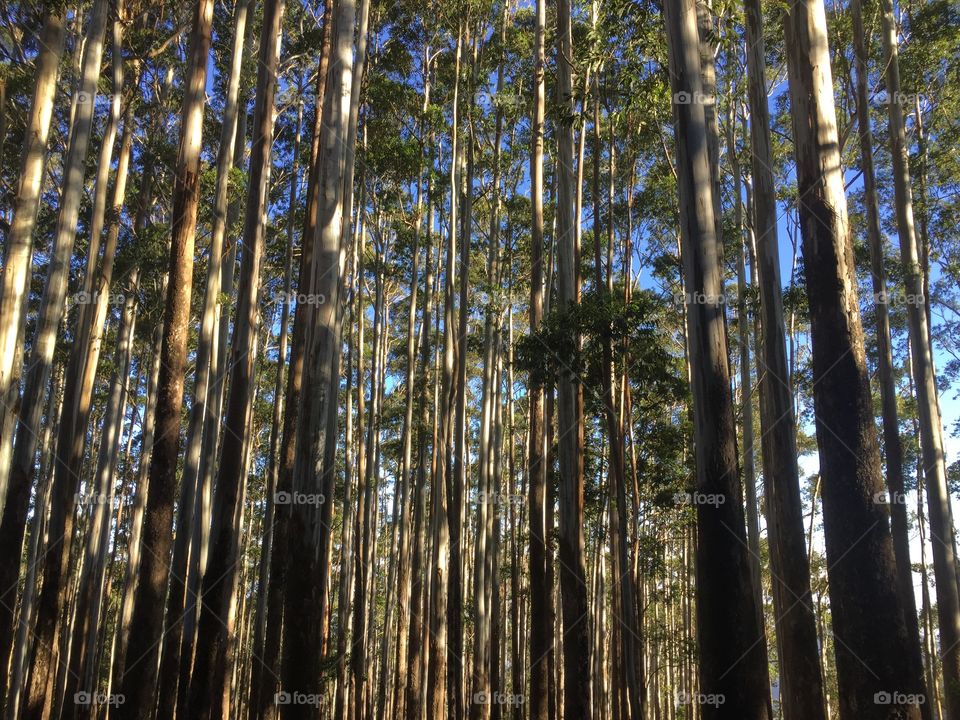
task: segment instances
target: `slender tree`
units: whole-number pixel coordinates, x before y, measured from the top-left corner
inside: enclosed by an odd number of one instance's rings
[[[746,33],[752,158],[753,212],[761,305],[760,386],[761,445],[771,563],[770,568],[776,617],[776,631],[781,669],[781,695],[785,718],[823,719],[826,711],[819,660],[818,641],[810,585],[810,569],[805,539],[797,457],[796,427],[787,363],[775,191],[770,137],[763,26],[760,3],[756,0],[746,2]]]
[[[590,622],[584,561],[584,476],[583,457],[584,429],[582,388],[569,365],[562,364],[558,373],[558,433],[560,522],[559,541],[560,578],[563,622],[563,662],[564,680],[563,715],[587,720],[591,717]],[[579,251],[576,242],[576,227],[580,219],[574,215],[573,98],[572,71],[573,50],[570,0],[559,0],[557,7],[557,107],[556,129],[558,140],[556,239],[559,259],[558,282],[558,311],[569,312],[580,302]]]
[[[945,702],[948,716],[960,716],[960,593],[958,582],[955,532],[949,494],[937,386],[925,297],[925,271],[922,264],[915,226],[910,167],[904,116],[904,100],[901,89],[897,29],[891,0],[880,0],[881,34],[885,59],[888,119],[893,174],[895,213],[907,301],[907,314],[914,384],[916,395],[923,467],[926,484],[930,527],[936,584]]]
[[[322,504],[333,501],[322,493],[330,485],[337,433],[336,415],[338,404],[340,343],[337,319],[340,283],[340,229],[343,218],[343,184],[345,142],[350,109],[356,5],[353,0],[334,1],[330,65],[324,95],[324,121],[320,138],[320,176],[316,240],[308,292],[321,303],[313,305],[307,324],[309,364],[305,367],[293,483],[294,490],[314,498]],[[283,673],[284,691],[317,694],[322,673],[320,666],[324,620],[324,605],[329,568],[316,540],[325,534],[321,519],[322,508],[315,503],[293,504],[288,540],[291,564],[298,570],[288,576],[285,597],[285,616],[298,618],[297,624],[285,623]],[[296,705],[291,715],[298,717],[318,717],[318,706]]]
[[[705,704],[702,709],[704,717],[734,717],[763,719],[771,717],[762,629],[759,624],[749,564],[737,455],[720,274],[710,164],[698,53],[696,11],[692,0],[664,6],[674,104],[674,116],[683,264],[687,304],[687,318],[696,459],[696,489],[690,494],[697,516],[696,577],[698,595],[696,624],[700,667],[700,693],[724,698],[723,704]]]
[[[198,0],[193,15],[181,112],[180,141],[175,171],[169,264],[155,416],[155,438],[152,451],[140,555],[140,570],[123,675],[119,685],[126,701],[116,709],[120,718],[134,718],[152,715],[156,702],[157,669],[163,628],[163,614],[172,545],[173,516],[180,437],[180,416],[182,407],[199,194],[199,169],[208,57],[211,44],[213,5],[212,0]]]
[[[918,685],[924,683],[921,649],[909,545],[909,523],[905,498],[903,445],[900,436],[898,402],[894,376],[886,274],[873,151],[873,137],[870,124],[867,61],[867,51],[860,0],[852,0],[851,7],[855,55],[857,124],[864,189],[864,199],[876,325],[878,381],[881,398],[883,446],[893,542],[896,560],[898,589],[902,602],[913,673]],[[929,718],[931,703],[922,703],[920,710],[924,718]]]
[[[34,231],[40,202],[43,176],[47,155],[47,147],[57,85],[57,77],[65,39],[64,16],[53,4],[48,9],[39,40],[40,51],[35,62],[36,70],[34,90],[26,127],[17,192],[13,204],[11,225],[5,239],[5,251],[0,294],[0,414],[0,512],[5,507],[10,458],[13,442],[14,416],[11,411],[16,405],[27,301]],[[7,630],[3,629],[0,636],[0,658],[4,663],[9,651],[9,643],[6,639]],[[0,683],[0,696],[5,687]]]

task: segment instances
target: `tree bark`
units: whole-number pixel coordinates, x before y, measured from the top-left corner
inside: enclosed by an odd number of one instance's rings
[[[13,205],[13,218],[6,239],[6,249],[0,287],[0,513],[0,542],[4,548],[20,548],[23,543],[30,489],[30,479],[11,489],[11,498],[7,498],[10,463],[19,393],[20,362],[29,289],[33,234],[40,201],[50,125],[57,86],[58,67],[63,51],[65,32],[63,14],[50,12],[45,21],[40,43],[40,53],[36,60],[36,80],[27,125],[16,198]],[[12,552],[0,563],[0,668],[6,669],[16,634],[14,623],[15,595],[20,568],[20,554]],[[7,697],[7,673],[0,671],[0,697]]]
[[[36,71],[34,90],[27,122],[16,195],[13,204],[11,225],[5,240],[4,262],[0,284],[0,402],[0,513],[4,509],[6,498],[18,395],[25,320],[29,289],[33,236],[40,200],[47,154],[47,145],[57,86],[58,69],[63,52],[65,33],[63,13],[50,6],[40,36],[39,53],[35,61]],[[10,648],[6,618],[0,616],[0,666],[5,667]],[[0,679],[0,696],[4,695],[6,676]],[[7,588],[5,581],[0,587]],[[6,614],[5,607],[0,613]]]
[[[106,0],[99,0],[93,5],[81,65],[80,82],[74,103],[76,110],[70,133],[69,148],[64,161],[61,199],[50,265],[33,346],[31,350],[26,381],[10,475],[10,492],[29,495],[44,391],[49,382],[57,332],[63,315],[72,254],[76,236],[97,83],[99,76],[108,8]],[[64,475],[63,468],[65,449],[57,445],[52,491],[52,507],[49,530],[51,540],[44,555],[42,574],[44,581],[37,603],[36,648],[31,666],[31,677],[25,717],[37,720],[51,711],[53,687],[56,675],[54,649],[57,642],[58,617],[65,599],[72,535],[76,480],[72,474]],[[66,389],[62,414],[72,419],[73,411]],[[11,554],[3,562],[19,563],[20,556]],[[78,469],[78,462],[68,465],[73,473]],[[22,529],[16,536],[22,539]],[[58,435],[63,436],[62,424]],[[17,577],[14,570],[9,577]]]
[[[894,188],[895,211],[906,294],[908,325],[923,463],[926,482],[932,550],[939,622],[945,702],[948,717],[960,717],[960,609],[955,534],[950,503],[935,369],[930,337],[930,321],[926,311],[925,269],[921,261],[915,226],[909,159],[904,116],[904,98],[901,92],[897,30],[891,0],[882,0],[880,8],[886,75],[887,103]]]
[[[813,349],[813,382],[817,435],[821,465],[824,523],[841,718],[890,718],[890,707],[874,703],[877,692],[920,692],[910,684],[906,631],[896,585],[896,568],[887,510],[873,500],[883,487],[856,290],[853,256],[841,168],[824,5],[822,0],[804,0],[784,16],[799,195],[799,209]],[[905,705],[898,709],[910,720],[920,717],[917,705]]]
[[[818,641],[810,587],[810,571],[804,534],[795,421],[787,362],[780,265],[776,199],[771,148],[762,15],[759,0],[748,0],[746,6],[754,223],[761,305],[760,387],[761,445],[776,625],[781,684],[781,702],[786,720],[824,720],[826,711],[820,670]]]
[[[212,346],[215,341],[217,305],[219,301],[227,207],[228,179],[233,157],[237,127],[239,86],[247,20],[250,4],[245,0],[237,0],[234,7],[231,64],[226,86],[225,100],[216,165],[217,178],[215,190],[213,220],[207,256],[207,281],[205,286],[195,365],[193,400],[189,416],[177,513],[177,532],[174,542],[169,590],[166,601],[166,617],[170,619],[163,640],[158,683],[158,720],[172,720],[177,703],[187,694],[177,686],[182,673],[180,664],[192,665],[192,656],[185,652],[192,642],[184,639],[185,607],[189,605],[192,616],[195,601],[188,602],[186,585],[190,570],[190,550],[195,528],[194,516],[197,494],[202,492],[198,485],[200,458],[204,424],[213,407],[210,383]]]
[[[180,144],[175,171],[168,283],[166,293],[155,425],[156,437],[152,453],[148,491],[141,541],[141,564],[124,673],[120,686],[126,701],[116,709],[120,720],[132,720],[152,715],[156,702],[157,669],[163,626],[163,614],[172,545],[173,512],[180,439],[180,422],[186,361],[199,191],[200,152],[208,59],[211,43],[213,0],[198,0],[193,18],[181,115]]]
[[[289,539],[290,564],[298,570],[287,578],[284,613],[299,620],[287,625],[284,632],[283,691],[316,695],[321,691],[325,598],[329,569],[320,539],[328,532],[322,525],[323,504],[333,501],[323,493],[331,484],[337,432],[336,412],[339,383],[340,338],[338,321],[341,227],[343,219],[345,141],[350,110],[353,63],[352,43],[356,18],[355,0],[334,0],[333,50],[324,97],[324,131],[320,138],[321,175],[317,225],[309,291],[317,302],[308,321],[310,363],[307,367],[300,399],[300,420],[293,483],[296,492],[315,496],[321,504],[293,503]],[[292,718],[319,717],[319,705],[297,704],[289,707]]]
[[[563,657],[564,679],[563,716],[588,720],[592,717],[590,623],[584,562],[584,477],[583,454],[584,432],[582,387],[569,366],[562,364],[558,374],[558,432],[560,520],[559,544],[560,574],[563,626]],[[576,242],[576,227],[580,218],[574,216],[574,186],[572,66],[573,57],[571,0],[559,0],[557,4],[557,102],[559,107],[556,125],[558,150],[556,239],[559,259],[558,286],[558,311],[565,314],[580,302],[579,251]],[[579,344],[580,339],[574,335],[573,342]]]
[[[892,354],[886,273],[873,154],[873,139],[869,114],[867,51],[863,24],[861,0],[851,0],[856,75],[855,82],[857,125],[863,177],[865,210],[876,323],[877,358],[882,414],[883,445],[892,534],[897,570],[897,579],[909,644],[912,676],[918,685],[925,685],[909,545],[909,521],[904,500],[903,449],[900,433]],[[924,720],[929,720],[932,703],[923,703],[920,708]]]
[[[549,711],[550,677],[547,657],[551,644],[552,590],[547,584],[547,531],[545,506],[548,469],[546,463],[544,404],[544,389],[538,380],[531,378],[528,387],[528,465],[530,612],[530,720],[547,720]],[[543,159],[545,108],[545,46],[546,0],[536,0],[534,60],[534,74],[535,100],[531,125],[530,186],[532,216],[531,225],[531,264],[529,318],[530,333],[537,332],[543,321],[544,295],[544,274]]]
[[[275,503],[272,527],[274,551],[270,560],[270,582],[268,590],[266,632],[263,656],[253,669],[259,679],[253,684],[260,696],[253,710],[258,719],[275,718],[278,711],[273,700],[280,672],[286,580],[289,567],[289,537],[292,508],[291,504]],[[309,290],[319,212],[321,167],[320,152],[333,23],[333,0],[325,0],[320,59],[316,83],[316,102],[306,192],[306,201],[297,284],[298,294]],[[292,494],[301,391],[303,385],[311,305],[297,303],[294,314],[279,461],[280,465],[275,498],[282,493]]]
[[[214,499],[212,541],[209,564],[204,575],[189,707],[190,716],[202,720],[224,717],[229,711],[222,700],[229,695],[227,646],[233,641],[227,635],[221,618],[227,615],[235,587],[240,527],[234,524],[243,500],[242,476],[246,474],[244,443],[248,442],[248,417],[251,412],[254,390],[255,347],[258,318],[259,276],[263,253],[274,120],[274,100],[276,91],[281,29],[285,6],[285,0],[269,0],[264,6],[259,53],[250,171],[246,197],[241,266],[231,347],[229,396]]]
[[[716,232],[712,181],[699,61],[695,1],[683,0],[676,4],[665,4],[674,115],[683,263],[687,298],[687,317],[693,403],[696,474],[696,490],[690,495],[697,517],[696,575],[698,603],[696,623],[700,668],[699,694],[724,698],[722,704],[702,701],[700,709],[704,718],[736,717],[766,720],[771,716],[763,634],[753,593],[740,484],[719,265],[720,248]]]

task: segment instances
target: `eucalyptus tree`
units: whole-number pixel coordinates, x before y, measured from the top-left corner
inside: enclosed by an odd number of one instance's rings
[[[901,90],[897,27],[891,0],[880,0],[881,36],[883,45],[896,220],[907,303],[907,314],[913,376],[916,395],[924,477],[926,482],[928,508],[936,584],[944,688],[948,716],[960,715],[960,588],[958,584],[955,530],[948,488],[937,381],[932,348],[925,296],[925,274],[915,226],[911,172],[906,135],[904,101]]]
[[[819,660],[818,640],[810,584],[810,568],[805,538],[798,466],[797,434],[787,362],[777,221],[777,210],[771,147],[762,10],[758,0],[746,0],[746,37],[749,90],[753,214],[761,302],[760,387],[761,443],[774,602],[777,619],[775,628],[781,665],[782,702],[785,718],[825,718],[826,709]]]
[[[707,703],[702,709],[705,717],[735,716],[760,720],[772,717],[763,640],[748,557],[737,454],[719,262],[719,239],[716,234],[707,120],[703,105],[711,99],[704,95],[700,68],[694,0],[664,6],[668,42],[671,88],[673,93],[679,216],[687,312],[696,466],[696,486],[689,495],[697,517],[696,571],[698,599],[696,620],[700,671],[699,692],[708,697],[723,697],[723,703]]]
[[[40,35],[34,89],[27,121],[16,197],[13,204],[11,225],[5,239],[5,249],[0,300],[0,420],[0,512],[5,506],[15,423],[12,409],[15,405],[21,369],[22,350],[34,233],[41,195],[43,175],[48,153],[47,148],[56,92],[59,67],[65,40],[64,16],[59,7],[51,3],[45,10],[46,16]],[[4,662],[7,655],[6,630],[0,630],[0,657]],[[0,695],[4,687],[5,679],[0,679]],[[4,589],[10,584],[3,582]]]
[[[919,694],[920,689],[911,683],[905,623],[897,590],[895,562],[887,509],[875,499],[884,492],[857,297],[845,193],[841,168],[825,9],[822,0],[795,4],[784,20],[798,188],[798,206],[813,349],[813,385],[817,437],[821,465],[824,525],[841,718],[886,718],[891,709],[874,701],[877,693]],[[902,707],[903,717],[920,718],[919,708],[915,702]]]
[[[172,547],[173,517],[180,443],[180,416],[182,408],[199,197],[199,171],[208,58],[212,39],[213,1],[198,0],[193,13],[180,119],[180,141],[175,170],[171,235],[155,418],[155,438],[152,450],[145,511],[141,539],[140,567],[123,676],[119,683],[125,702],[116,708],[119,718],[134,718],[152,715],[156,702],[157,671],[164,620],[164,608]]]
[[[583,388],[568,365],[561,363],[557,376],[559,483],[559,548],[561,599],[564,634],[562,643],[564,680],[563,715],[587,719],[592,718],[590,654],[590,621],[584,560],[584,484],[583,447],[584,441]],[[557,63],[557,113],[555,130],[557,135],[557,207],[556,236],[558,263],[558,312],[569,312],[578,305],[580,298],[580,270],[577,266],[578,250],[576,243],[578,219],[574,214],[574,163],[572,62],[573,54],[571,0],[559,0],[557,7],[556,47]]]

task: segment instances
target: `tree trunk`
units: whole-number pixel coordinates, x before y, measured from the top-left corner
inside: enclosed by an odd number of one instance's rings
[[[131,277],[119,328],[115,367],[108,404],[105,411],[93,493],[89,496],[91,500],[91,515],[87,545],[84,555],[76,604],[73,640],[70,646],[70,666],[65,695],[64,716],[80,718],[91,718],[95,716],[93,703],[85,705],[71,704],[69,700],[79,691],[96,695],[99,676],[95,663],[104,592],[104,578],[110,527],[110,508],[114,505],[113,477],[117,462],[135,326],[138,276],[136,269]]]
[[[915,228],[908,146],[906,136],[903,105],[906,100],[901,93],[897,30],[891,0],[881,0],[882,37],[886,72],[887,103],[897,225],[906,294],[908,324],[924,472],[926,483],[931,537],[936,539],[932,546],[942,660],[942,669],[946,708],[948,717],[960,717],[960,612],[955,535],[950,504],[936,377],[929,330],[930,323],[926,310],[924,271]],[[891,503],[900,499],[891,497]]]
[[[584,479],[583,452],[584,434],[582,385],[576,380],[574,370],[562,363],[558,373],[558,426],[560,531],[559,536],[560,578],[563,624],[563,662],[564,676],[563,717],[591,720],[591,674],[590,621],[584,563]],[[573,115],[572,62],[573,58],[571,0],[559,0],[557,7],[557,102],[560,109],[556,123],[558,149],[556,238],[559,258],[558,289],[558,312],[569,313],[580,302],[579,249],[576,244],[576,226],[580,220],[574,214]]]
[[[69,148],[64,161],[61,199],[50,265],[34,341],[29,360],[26,381],[10,475],[10,492],[29,495],[44,391],[49,382],[57,331],[63,315],[72,254],[76,236],[97,83],[99,78],[108,2],[99,0],[93,5],[81,66],[81,78],[75,101],[76,111],[70,132]],[[50,531],[51,542],[44,555],[42,574],[44,581],[37,603],[36,650],[33,657],[26,717],[37,720],[50,712],[55,675],[58,616],[64,602],[69,565],[76,480],[72,473],[64,475],[65,449],[58,443],[55,458]],[[68,374],[62,413],[73,422],[75,416],[67,388],[72,378]],[[20,554],[12,554],[3,561],[19,564]],[[69,465],[71,472],[77,472],[79,461]],[[58,436],[64,436],[62,423]],[[15,537],[23,538],[20,528]],[[16,577],[15,570],[8,576]]]
[[[547,720],[549,711],[550,677],[547,656],[552,643],[552,590],[547,583],[548,551],[545,501],[548,472],[545,446],[544,389],[538,380],[531,378],[528,387],[529,560],[530,590],[530,720]],[[531,269],[529,315],[530,333],[537,332],[543,322],[544,284],[543,154],[545,110],[545,27],[546,17],[545,0],[537,0],[534,55],[534,72],[535,100],[531,124],[530,189],[532,214],[531,235]]]
[[[340,249],[343,202],[344,157],[350,108],[353,65],[352,42],[356,17],[355,0],[337,0],[334,4],[335,19],[333,49],[324,96],[324,128],[320,138],[320,167],[318,218],[309,290],[315,302],[308,322],[310,363],[307,367],[300,399],[300,417],[293,483],[295,492],[312,496],[321,503],[293,503],[289,537],[290,563],[299,570],[288,577],[284,612],[298,621],[285,627],[283,691],[317,695],[322,688],[322,660],[326,587],[329,571],[320,538],[328,533],[322,526],[323,504],[333,501],[323,493],[331,484],[337,429],[340,343],[338,313],[340,283]],[[320,717],[318,705],[291,704],[289,716],[297,718]]]
[[[33,236],[40,201],[47,150],[47,143],[57,87],[57,77],[65,39],[64,16],[50,7],[39,40],[39,53],[35,61],[36,71],[34,91],[25,130],[25,138],[16,195],[13,204],[11,225],[6,237],[4,262],[0,284],[0,407],[0,513],[4,509],[8,482],[18,395],[23,338],[29,289]],[[5,667],[10,650],[6,618],[0,615],[0,666]],[[0,696],[4,695],[6,676],[0,672]],[[7,588],[9,584],[3,583],[0,587]],[[0,613],[7,614],[5,607]]]
[[[264,643],[267,625],[267,602],[273,551],[273,524],[276,514],[276,498],[279,468],[278,450],[280,445],[283,414],[286,406],[283,399],[284,376],[289,340],[289,314],[292,301],[292,278],[295,241],[294,221],[297,204],[298,185],[300,178],[298,163],[302,131],[303,109],[302,101],[298,99],[296,127],[293,148],[287,214],[287,238],[284,268],[276,376],[273,393],[273,412],[270,428],[269,451],[267,463],[263,528],[263,545],[259,561],[254,636],[251,652],[253,662],[249,703],[252,708],[260,707],[262,687],[260,663],[264,660]],[[302,88],[302,78],[298,83],[298,89]]]
[[[413,720],[420,720],[423,716],[423,660],[425,656],[422,638],[424,623],[423,619],[428,609],[425,600],[425,587],[423,569],[427,547],[424,526],[428,464],[428,429],[430,422],[428,399],[430,392],[429,378],[432,349],[431,339],[435,298],[434,286],[435,276],[433,260],[433,193],[432,176],[434,163],[432,142],[428,160],[428,171],[425,178],[427,202],[426,211],[426,238],[424,292],[425,301],[422,324],[423,341],[420,351],[420,374],[417,431],[418,450],[415,482],[416,494],[413,517],[410,604],[411,611],[407,644],[408,653],[405,659],[408,676],[404,701],[404,713],[397,712],[395,716]],[[429,44],[424,49],[424,111],[429,108],[431,72]]]
[[[909,659],[903,614],[896,587],[896,568],[886,509],[873,499],[883,487],[856,290],[855,274],[840,159],[824,5],[822,0],[806,0],[784,16],[798,183],[799,209],[813,349],[813,380],[817,435],[821,465],[824,523],[841,718],[890,718],[890,707],[874,703],[875,693],[920,691],[909,683]],[[920,718],[916,704],[900,707],[904,718]]]
[[[230,641],[221,620],[228,612],[235,585],[240,527],[233,524],[243,500],[241,476],[246,474],[244,445],[248,440],[248,417],[251,412],[254,389],[255,347],[258,318],[259,275],[263,252],[274,119],[274,99],[276,90],[281,28],[285,7],[285,0],[269,0],[264,6],[259,54],[249,181],[247,187],[243,236],[243,251],[231,348],[229,396],[214,499],[212,540],[210,562],[204,575],[189,707],[191,717],[205,720],[224,717],[229,711],[221,700],[229,694],[227,645]]]
[[[210,52],[213,8],[213,0],[198,0],[192,25],[181,117],[180,141],[175,174],[168,282],[166,292],[161,360],[155,421],[156,435],[151,461],[148,491],[141,541],[141,563],[124,674],[120,686],[126,701],[116,711],[122,720],[151,716],[156,703],[157,668],[163,629],[163,614],[172,545],[173,512],[180,441],[180,420],[187,349],[199,191],[200,152],[208,57]]]
[[[258,720],[276,717],[277,709],[273,699],[277,679],[281,673],[280,665],[286,580],[289,560],[289,534],[292,506],[275,502],[272,527],[274,551],[270,560],[270,582],[268,590],[266,633],[262,658],[255,665],[255,687],[259,695],[259,702],[252,708]],[[317,94],[306,191],[306,202],[297,285],[298,294],[309,290],[320,203],[320,147],[324,115],[324,100],[331,46],[333,18],[333,0],[325,0],[320,60],[316,88]],[[279,461],[280,465],[275,497],[292,494],[296,443],[304,365],[306,357],[309,315],[312,305],[299,303],[295,306]]]
[[[13,488],[8,502],[7,493],[14,430],[19,394],[20,363],[30,279],[33,233],[40,201],[50,125],[57,86],[57,76],[64,43],[64,19],[60,13],[51,12],[46,18],[40,40],[40,53],[36,60],[36,81],[29,115],[11,226],[6,238],[6,249],[0,287],[0,513],[0,545],[11,550],[0,564],[0,669],[0,697],[6,696],[8,678],[5,671],[17,631],[14,625],[14,602],[20,567],[20,553],[11,551],[22,546],[30,491],[29,477]],[[43,393],[45,383],[37,383],[33,389]]]
[[[204,291],[203,308],[198,336],[193,398],[188,424],[181,482],[177,512],[177,531],[174,543],[170,587],[166,602],[166,617],[171,619],[164,635],[158,682],[158,720],[172,720],[178,700],[185,695],[184,689],[178,689],[181,663],[191,665],[192,657],[183,652],[191,641],[184,641],[184,611],[186,604],[194,608],[194,601],[188,603],[186,583],[189,572],[189,553],[193,535],[195,506],[198,489],[199,466],[204,422],[212,409],[210,384],[212,344],[216,341],[215,334],[216,311],[219,300],[224,238],[226,229],[228,177],[232,164],[237,126],[239,86],[245,33],[250,3],[245,0],[236,0],[233,15],[233,44],[216,165],[217,175],[211,236],[207,257],[207,280]]]
[[[762,14],[759,0],[749,0],[746,9],[752,161],[754,223],[761,307],[760,387],[761,443],[776,626],[780,662],[781,702],[786,720],[825,720],[825,710],[815,618],[812,606],[809,563],[804,536],[796,432],[787,362],[777,226],[777,211],[770,137]]]
[[[910,655],[912,677],[918,686],[925,685],[909,546],[909,521],[904,500],[903,449],[900,434],[892,355],[886,274],[873,154],[873,141],[869,112],[867,53],[863,23],[861,0],[852,0],[851,5],[855,54],[857,126],[859,137],[864,190],[864,199],[876,322],[877,358],[882,414],[883,445],[892,534],[897,570],[897,583],[903,609]],[[920,705],[921,716],[929,720],[932,702]]]
[[[746,537],[738,463],[718,257],[720,253],[714,214],[713,187],[704,112],[694,0],[683,0],[675,6],[666,3],[665,10],[673,95],[683,261],[685,278],[696,457],[696,489],[690,496],[697,518],[696,580],[698,597],[696,626],[699,649],[701,698],[723,697],[723,704],[701,700],[703,718],[737,717],[765,720],[771,716],[764,639],[753,590]]]
[[[34,598],[37,590],[37,565],[43,546],[46,522],[49,515],[51,475],[49,471],[51,453],[50,444],[56,422],[52,419],[58,416],[62,397],[61,393],[63,370],[62,364],[54,373],[48,397],[47,412],[51,420],[44,427],[40,447],[42,448],[34,515],[30,532],[25,585],[16,630],[16,640],[11,661],[9,690],[6,695],[6,720],[18,720],[32,639]],[[19,584],[13,584],[12,589],[18,588]]]

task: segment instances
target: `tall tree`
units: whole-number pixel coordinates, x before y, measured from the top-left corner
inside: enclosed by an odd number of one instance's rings
[[[63,167],[62,190],[51,261],[41,303],[40,316],[30,356],[20,415],[9,480],[11,495],[20,494],[17,503],[22,503],[32,481],[43,394],[50,378],[57,331],[63,316],[72,253],[77,233],[84,174],[103,48],[108,6],[106,0],[98,0],[92,8],[81,65],[81,78],[73,104],[75,111],[70,131],[69,146]],[[65,451],[58,443],[52,492],[52,509],[48,530],[50,540],[43,558],[44,583],[37,602],[37,626],[26,717],[39,718],[52,712],[56,674],[53,654],[57,639],[59,615],[65,604],[77,480],[60,470],[66,458]],[[71,414],[75,412],[64,394],[64,412]],[[4,558],[4,562],[17,562],[18,554]],[[69,466],[75,471],[78,463]]]
[[[52,4],[48,9],[39,40],[40,51],[35,62],[36,70],[35,82],[26,129],[16,196],[13,203],[11,224],[5,240],[5,251],[0,292],[0,412],[0,512],[5,506],[15,418],[12,410],[16,405],[27,301],[34,231],[40,202],[43,176],[47,155],[47,147],[57,85],[57,77],[65,39],[64,16]],[[0,662],[5,662],[9,650],[4,629],[0,631]],[[3,692],[5,679],[0,679],[0,696]],[[4,582],[2,588],[10,585]]]
[[[528,389],[528,440],[529,513],[530,637],[530,720],[547,720],[549,711],[550,677],[547,656],[551,643],[552,589],[547,583],[547,562],[546,490],[548,471],[546,460],[543,384],[536,378],[531,378]],[[537,0],[536,7],[534,58],[534,103],[532,115],[530,165],[531,225],[531,245],[529,323],[531,332],[537,332],[543,321],[544,291],[544,223],[543,196],[544,192],[543,167],[545,108],[545,44],[546,0]]]
[[[664,5],[673,96],[682,253],[686,297],[696,465],[696,486],[691,496],[697,519],[696,559],[697,607],[696,623],[700,669],[700,692],[707,696],[724,697],[724,704],[708,703],[702,707],[704,717],[770,718],[769,682],[762,644],[763,635],[755,602],[746,541],[728,360],[724,309],[718,259],[720,252],[714,215],[713,190],[699,58],[695,3],[691,0]]]
[[[331,500],[322,491],[332,486],[328,479],[332,473],[337,431],[340,344],[338,318],[340,279],[340,242],[343,217],[343,187],[345,142],[350,110],[356,4],[353,0],[335,0],[333,7],[332,50],[324,96],[324,121],[320,138],[320,171],[318,217],[308,293],[321,302],[313,304],[307,324],[309,364],[305,367],[293,484],[294,491],[314,497],[323,504]],[[320,691],[326,585],[329,571],[318,541],[326,532],[320,519],[323,508],[314,503],[293,504],[289,536],[289,562],[299,569],[288,576],[285,597],[285,616],[298,618],[297,623],[284,624],[283,691],[316,694]],[[295,705],[291,714],[295,717],[319,717],[319,706]]]
[[[583,448],[584,441],[583,390],[570,367],[562,363],[558,373],[558,433],[560,522],[559,541],[560,578],[563,624],[564,716],[588,719],[592,716],[591,707],[590,620],[584,562],[584,481]],[[579,250],[576,241],[579,218],[574,213],[574,148],[573,125],[574,109],[572,75],[573,50],[571,0],[558,0],[556,37],[557,71],[557,195],[556,239],[558,261],[558,312],[570,313],[580,301]]]
[[[289,533],[292,508],[289,504],[275,503],[271,529],[275,551],[270,558],[270,580],[267,601],[267,616],[263,654],[256,659],[251,687],[254,697],[254,712],[261,718],[272,717],[276,710],[272,691],[281,672],[280,667],[285,588],[289,562]],[[298,290],[308,288],[319,216],[321,164],[320,151],[333,23],[333,0],[325,0],[321,49],[316,82],[316,97],[306,192],[297,285]],[[279,472],[276,489],[276,495],[292,492],[300,401],[307,346],[307,333],[312,305],[297,302],[294,313],[282,435],[280,445]]]
[[[960,591],[958,581],[955,532],[949,494],[937,386],[926,301],[925,269],[922,264],[915,225],[910,167],[904,116],[904,99],[901,89],[897,29],[892,0],[881,0],[880,8],[882,40],[885,60],[888,119],[894,187],[895,213],[907,300],[907,313],[913,375],[916,396],[924,476],[926,481],[928,508],[934,565],[946,707],[948,716],[960,716]]]
[[[761,444],[773,591],[784,715],[787,720],[824,719],[826,710],[820,669],[818,642],[810,585],[810,568],[805,539],[798,467],[797,433],[787,363],[775,190],[770,136],[763,22],[759,0],[746,0],[746,32],[753,181],[753,213],[761,304],[760,387]]]
[[[841,168],[825,12],[822,0],[808,0],[794,5],[784,18],[799,197],[798,206],[813,348],[813,387],[822,484],[824,524],[841,718],[888,718],[891,708],[874,702],[875,693],[920,692],[907,684],[910,677],[905,624],[896,588],[896,570],[887,509],[873,500],[883,487],[855,282],[853,256]],[[920,718],[916,704],[902,707],[903,718]]]
[[[213,0],[198,0],[193,15],[180,118],[180,140],[174,176],[173,209],[157,403],[155,413],[155,439],[152,452],[141,546],[140,576],[137,587],[124,673],[119,685],[126,701],[116,709],[120,718],[138,718],[152,715],[156,702],[157,669],[164,621],[163,616],[172,546],[173,515],[180,441],[180,423],[186,362],[199,192],[200,156],[208,58],[210,52],[213,12]]]
[[[214,523],[210,559],[204,577],[189,709],[192,718],[222,718],[227,710],[223,699],[229,691],[227,647],[229,642],[222,619],[226,616],[235,591],[239,528],[233,524],[243,498],[241,478],[244,472],[246,432],[254,391],[255,346],[258,318],[258,301],[265,229],[264,224],[268,198],[267,189],[273,141],[274,109],[281,30],[285,6],[284,0],[268,0],[264,6],[259,53],[251,157],[243,231],[243,251],[231,351],[229,395],[213,508]]]
[[[23,341],[34,230],[40,202],[43,174],[47,156],[47,146],[56,90],[59,64],[63,51],[65,32],[63,15],[51,10],[45,20],[40,42],[40,53],[36,61],[36,78],[27,125],[27,140],[24,144],[17,194],[14,203],[11,225],[5,240],[5,252],[0,293],[0,513],[0,537],[4,547],[19,548],[23,542],[30,485],[21,481],[14,489],[8,502],[7,491],[15,422],[12,410],[17,404],[20,372],[19,361]],[[6,669],[14,641],[14,590],[20,569],[19,553],[12,553],[0,565],[0,668]],[[0,672],[0,697],[7,695],[7,672]]]
[[[864,190],[864,201],[870,257],[871,278],[874,294],[877,352],[877,375],[881,398],[883,446],[894,550],[896,561],[898,589],[903,607],[912,671],[918,685],[924,684],[921,648],[909,544],[909,522],[905,500],[904,455],[900,433],[897,391],[894,376],[886,274],[874,159],[869,100],[868,55],[860,0],[851,0],[856,75],[855,84],[857,123]],[[920,710],[925,719],[930,717],[932,703],[922,703]]]

